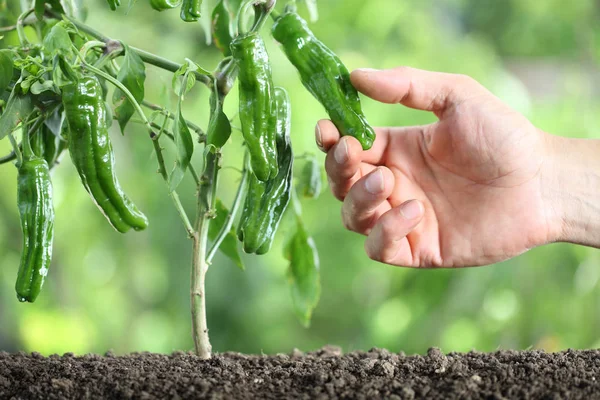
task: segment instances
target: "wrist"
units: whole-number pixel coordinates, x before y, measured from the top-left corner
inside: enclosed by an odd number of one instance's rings
[[[567,242],[600,248],[600,140],[578,139],[572,139],[545,134],[546,141],[546,157],[541,172],[541,191],[545,202],[550,242]]]

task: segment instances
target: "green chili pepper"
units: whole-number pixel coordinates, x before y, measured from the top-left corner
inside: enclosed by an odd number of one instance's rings
[[[136,230],[142,230],[146,228],[148,223],[146,218],[123,192],[114,173],[114,155],[106,123],[106,114],[105,103],[102,97],[102,90],[97,78],[93,76],[84,76],[63,88],[63,103],[68,129],[68,146],[72,161],[78,172],[84,186],[113,227],[120,232],[125,232],[132,228]]]
[[[43,129],[45,125],[43,123],[40,128],[34,132],[30,133],[29,138],[29,143],[34,155],[41,158],[44,158],[45,152],[45,140],[44,135],[45,133]]]
[[[213,10],[211,27],[213,39],[217,48],[227,57],[227,56],[231,55],[230,45],[234,36],[231,23],[232,19],[232,14],[229,8],[228,1],[226,0],[220,0]]]
[[[150,0],[151,7],[155,10],[159,11],[163,11],[168,9],[172,9],[180,6],[182,2],[182,0]]]
[[[202,0],[183,0],[180,16],[183,21],[188,22],[195,22],[200,18],[201,14],[201,6]]]
[[[114,11],[120,6],[120,0],[107,0],[108,3],[111,10]]]
[[[51,262],[54,227],[54,211],[52,201],[52,187],[48,165],[44,159],[34,154],[26,138],[23,145],[23,158],[18,167],[18,184],[17,201],[20,215],[23,238],[23,250],[15,288],[19,301],[34,302],[40,293]]]
[[[247,192],[241,218],[238,227],[238,239],[243,242],[243,248],[246,253],[265,254],[270,250],[278,227],[285,211],[290,201],[291,196],[293,169],[293,155],[290,138],[291,122],[291,110],[288,93],[283,89],[278,87],[275,90],[276,111],[277,119],[276,129],[279,172],[275,178],[263,183],[250,173]]]
[[[272,75],[269,59],[264,42],[257,33],[252,32],[236,37],[230,45],[232,54],[239,67],[239,113],[243,135],[251,157],[251,164],[254,175],[263,182],[275,177],[278,172],[275,126],[277,122],[275,110]]]
[[[349,72],[337,55],[336,55],[313,35],[307,24],[298,14],[289,12],[278,18],[272,28],[273,37],[280,42],[287,57],[298,71],[303,84],[307,89],[324,107],[332,120],[342,135],[349,135],[357,138],[365,150],[370,149],[375,138],[375,133],[364,117],[358,93],[351,83]]]
[[[304,197],[311,198],[317,198],[320,194],[322,185],[321,172],[321,168],[319,164],[315,158],[311,158],[305,165],[302,171],[301,180],[301,192]]]

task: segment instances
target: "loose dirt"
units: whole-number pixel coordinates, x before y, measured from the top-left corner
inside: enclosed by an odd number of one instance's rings
[[[492,353],[452,353],[445,355],[438,349],[430,349],[426,356],[408,356],[379,349],[343,354],[337,347],[327,347],[312,353],[295,352],[270,356],[251,356],[234,353],[217,354],[211,361],[202,361],[190,353],[176,352],[171,355],[140,353],[117,357],[111,354],[77,356],[69,355],[44,357],[36,353],[0,353],[0,399],[27,399],[100,398],[123,399],[194,399],[198,398],[219,399],[418,399],[589,399],[600,398],[600,351],[594,350],[547,353],[540,351],[500,351]]]

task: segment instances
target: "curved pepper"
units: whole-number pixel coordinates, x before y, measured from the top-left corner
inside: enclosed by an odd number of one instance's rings
[[[275,93],[277,124],[277,145],[279,168],[279,172],[276,177],[266,182],[259,181],[254,175],[250,173],[247,193],[241,219],[238,226],[238,239],[243,242],[243,248],[246,253],[265,254],[270,250],[277,230],[291,197],[293,170],[293,154],[290,137],[291,123],[291,111],[288,93],[284,89],[277,87]]]
[[[181,10],[180,15],[181,19],[186,22],[195,22],[200,18],[201,14],[201,6],[202,0],[184,0],[181,6]]]
[[[181,5],[182,1],[183,0],[150,0],[151,7],[155,10],[160,11],[162,11],[175,8]]]
[[[342,135],[348,135],[357,138],[365,150],[370,149],[375,138],[375,133],[364,117],[358,93],[351,83],[349,72],[337,55],[336,55],[313,35],[307,24],[298,14],[289,12],[284,14],[277,19],[272,29],[273,38],[280,42],[287,57],[298,71],[303,84],[307,89],[324,107],[332,120]]]
[[[24,159],[18,167],[18,185],[17,200],[23,236],[23,250],[15,288],[19,301],[34,302],[40,293],[51,262],[54,227],[54,211],[52,201],[52,187],[48,165],[44,159],[33,154],[30,147],[24,145]]]
[[[264,42],[257,33],[253,32],[238,36],[232,41],[231,46],[232,55],[239,67],[239,114],[242,127],[243,136],[250,154],[252,170],[257,178],[264,182],[278,175],[278,167],[275,135],[277,119],[275,109],[272,75],[269,59]]]
[[[232,15],[227,0],[220,0],[213,10],[211,22],[211,27],[213,39],[217,48],[222,52],[225,57],[230,56],[231,52],[230,45],[233,39],[233,34],[231,22],[232,20]]]
[[[68,146],[72,161],[78,172],[84,186],[113,227],[118,231],[123,233],[132,228],[136,230],[144,230],[148,225],[148,221],[121,189],[114,172],[114,155],[106,123],[106,111],[101,88],[98,79],[93,76],[86,76],[63,88],[63,103],[68,129]]]

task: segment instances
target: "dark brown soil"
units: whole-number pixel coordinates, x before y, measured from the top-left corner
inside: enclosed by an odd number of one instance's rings
[[[178,352],[171,355],[144,353],[118,357],[109,353],[105,356],[89,355],[78,357],[71,355],[44,357],[38,354],[11,354],[0,352],[0,399],[31,399],[87,398],[142,399],[159,398],[180,399],[200,398],[221,399],[320,399],[341,398],[364,399],[382,398],[389,399],[469,399],[527,399],[600,398],[600,350],[547,353],[540,351],[501,351],[493,353],[451,353],[445,356],[439,349],[430,349],[426,356],[407,356],[377,349],[366,352],[354,352],[343,355],[336,347],[328,347],[312,353],[295,352],[273,356],[249,356],[233,353],[219,354],[209,361],[203,361],[188,353]]]

